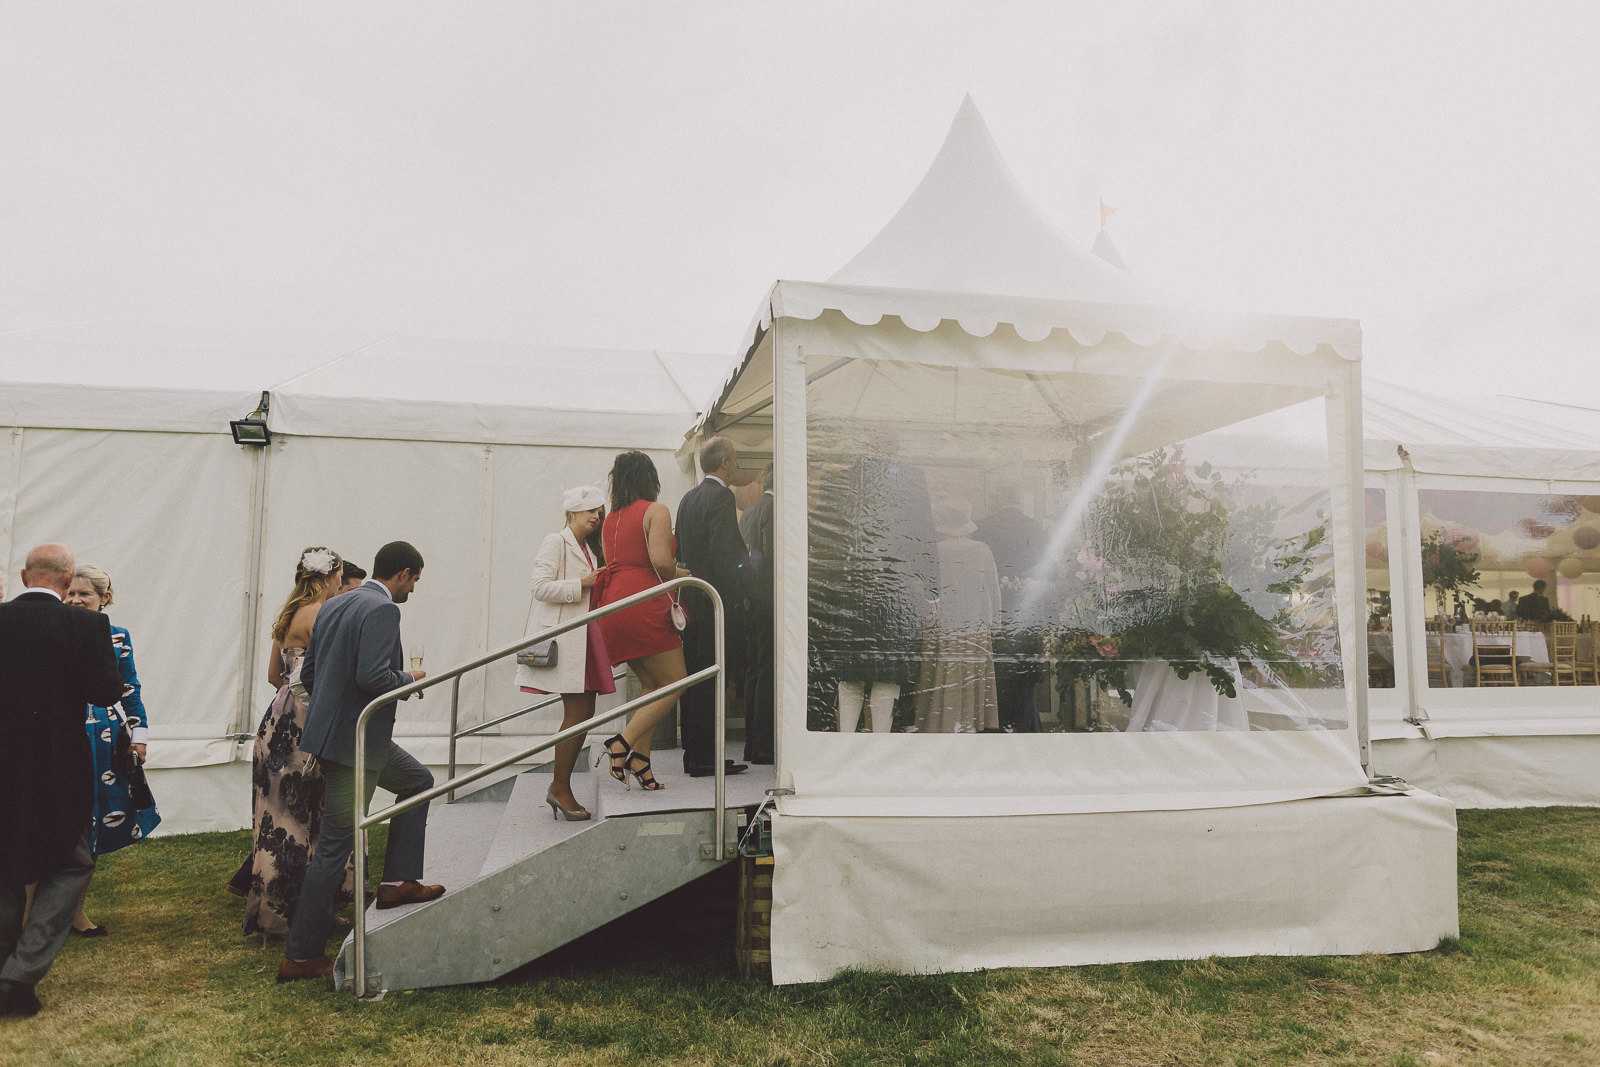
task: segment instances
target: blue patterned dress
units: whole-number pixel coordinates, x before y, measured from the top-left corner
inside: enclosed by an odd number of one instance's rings
[[[87,707],[86,728],[90,741],[96,779],[94,817],[91,833],[92,853],[97,856],[117,850],[143,838],[160,823],[161,817],[155,805],[137,811],[132,808],[129,783],[117,774],[113,759],[118,731],[122,729],[121,719],[125,718],[129,729],[139,729],[134,737],[143,738],[147,722],[128,629],[112,625],[111,634],[124,684],[123,696],[119,704],[121,716],[111,709],[91,705]]]

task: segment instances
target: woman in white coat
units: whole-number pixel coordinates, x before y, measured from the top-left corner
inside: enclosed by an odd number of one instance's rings
[[[604,561],[594,535],[603,520],[605,497],[600,489],[584,485],[564,492],[565,527],[545,537],[533,567],[532,596],[524,635],[530,635],[574,619],[590,610],[590,593]],[[562,730],[580,724],[594,715],[597,694],[615,693],[611,665],[598,624],[593,622],[555,637],[554,664],[537,668],[519,663],[515,682],[523,692],[561,694],[564,712]],[[546,798],[554,818],[580,822],[592,816],[576,799],[571,787],[571,775],[585,738],[582,734],[555,747],[554,779]]]

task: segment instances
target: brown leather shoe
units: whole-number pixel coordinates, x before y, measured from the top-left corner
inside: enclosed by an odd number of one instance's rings
[[[445,892],[445,887],[441,885],[424,885],[413,879],[396,886],[380,885],[376,895],[376,909],[385,910],[407,905],[427,902],[441,897]]]
[[[334,968],[334,960],[324,955],[301,961],[292,960],[285,958],[280,960],[277,982],[281,983],[305,979],[325,977],[331,974]]]

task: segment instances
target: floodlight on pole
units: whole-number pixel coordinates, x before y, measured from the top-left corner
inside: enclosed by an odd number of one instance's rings
[[[270,443],[271,434],[266,421],[270,406],[270,393],[263,390],[257,407],[242,419],[230,421],[230,429],[235,444],[257,446],[265,446]]]

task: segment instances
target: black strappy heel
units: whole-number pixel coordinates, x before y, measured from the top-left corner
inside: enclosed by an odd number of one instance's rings
[[[625,766],[638,782],[642,790],[660,790],[665,788],[663,784],[658,781],[653,774],[650,757],[631,750],[625,760]],[[639,769],[634,769],[635,761],[642,762],[643,766]]]
[[[610,761],[609,773],[616,780],[626,783],[626,765],[632,752],[631,748],[619,733],[610,737],[603,742],[604,751],[596,758],[595,767],[598,768],[601,762],[609,757]],[[620,752],[612,746],[620,744]]]

